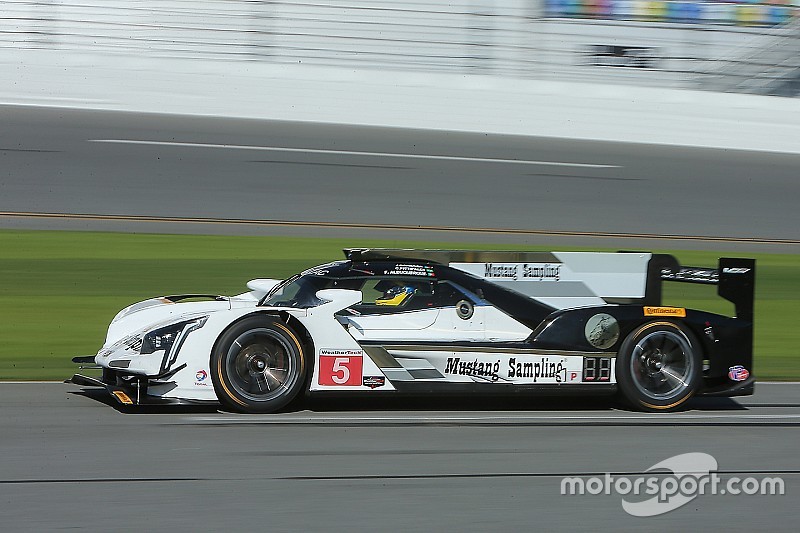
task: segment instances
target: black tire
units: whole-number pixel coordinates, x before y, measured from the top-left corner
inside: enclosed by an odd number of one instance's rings
[[[218,398],[223,405],[231,410],[248,413],[270,413],[281,409],[294,399],[306,383],[307,366],[305,354],[296,334],[276,317],[264,316],[253,316],[234,324],[218,340],[211,356],[211,374],[214,387]]]
[[[679,324],[669,321],[653,321],[640,326],[627,337],[621,346],[616,363],[616,376],[620,393],[624,400],[637,409],[645,411],[671,411],[679,409],[700,387],[702,380],[702,360],[700,346],[692,333]]]

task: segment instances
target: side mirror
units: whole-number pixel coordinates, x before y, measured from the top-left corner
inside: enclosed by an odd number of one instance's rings
[[[341,310],[357,304],[361,303],[363,297],[361,291],[345,289],[323,289],[316,293],[316,297],[326,302],[312,309],[316,311],[324,308],[325,312],[335,313]]]
[[[282,281],[281,280],[273,279],[254,279],[247,282],[247,286],[252,292],[254,297],[259,300],[263,297],[278,284]]]

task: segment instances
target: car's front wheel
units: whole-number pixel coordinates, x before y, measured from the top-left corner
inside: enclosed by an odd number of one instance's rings
[[[679,324],[668,321],[655,321],[644,324],[632,332],[624,341],[619,352],[616,364],[616,374],[619,390],[625,400],[638,409],[649,411],[666,411],[678,409],[699,389],[702,378],[702,360],[699,343],[691,333]]]
[[[254,316],[236,323],[223,334],[217,342],[211,357],[212,379],[218,399],[226,407],[236,411],[252,413],[265,413],[274,412],[285,406],[297,396],[306,381],[307,366],[305,354],[296,334],[276,317],[264,316]]]

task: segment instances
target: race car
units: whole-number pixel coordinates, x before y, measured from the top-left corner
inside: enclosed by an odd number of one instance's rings
[[[72,376],[71,383],[106,388],[122,405],[220,403],[226,409],[248,413],[270,413],[282,409],[299,395],[352,394],[546,394],[616,394],[633,407],[646,411],[678,410],[694,394],[732,396],[753,394],[753,317],[755,260],[723,257],[716,268],[685,267],[670,255],[637,252],[518,252],[446,250],[347,249],[345,259],[315,267],[284,280],[259,279],[248,282],[249,291],[236,296],[196,295],[163,296],[136,303],[120,311],[111,321],[105,343],[96,356],[77,357],[72,361],[102,369],[102,377]],[[719,296],[735,304],[735,317],[661,304],[663,282],[714,284]]]

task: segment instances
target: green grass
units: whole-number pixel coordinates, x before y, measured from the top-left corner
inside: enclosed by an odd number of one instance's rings
[[[235,294],[246,291],[245,281],[259,277],[283,278],[305,268],[342,257],[342,247],[466,248],[481,249],[538,249],[496,245],[419,242],[271,237],[244,237],[0,230],[0,380],[64,379],[74,372],[71,356],[94,354],[102,343],[109,319],[120,309],[133,302],[157,295],[187,293]],[[800,255],[742,254],[757,259],[756,346],[755,374],[761,379],[800,379],[800,328],[796,324],[800,307]],[[731,313],[731,305],[716,296],[713,287],[667,284],[664,303],[727,313]],[[715,266],[719,252],[673,252],[684,265]]]

